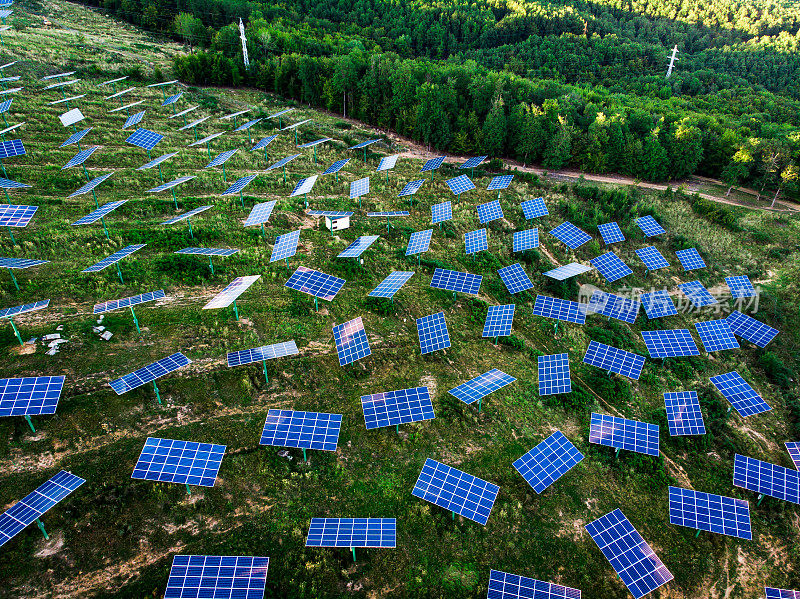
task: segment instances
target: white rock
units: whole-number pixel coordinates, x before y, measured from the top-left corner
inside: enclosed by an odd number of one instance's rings
[[[52,347],[46,352],[44,352],[48,355],[54,355],[59,352],[57,347]]]
[[[55,339],[60,339],[61,335],[58,333],[52,333],[54,334],[50,334],[44,335],[42,339],[45,341],[49,341]]]
[[[110,340],[113,335],[114,334],[109,331],[105,331],[99,336],[103,339],[106,340]]]

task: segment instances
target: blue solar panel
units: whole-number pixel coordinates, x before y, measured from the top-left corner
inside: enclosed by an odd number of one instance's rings
[[[646,216],[635,219],[637,225],[647,237],[659,235],[666,232],[664,228],[651,216]]]
[[[118,309],[124,308],[128,308],[132,306],[147,302],[165,298],[165,293],[162,289],[153,292],[149,292],[130,297],[112,300],[95,304],[93,310],[93,314],[99,314]]]
[[[0,160],[27,154],[22,141],[17,139],[18,140],[0,141]]]
[[[791,590],[775,588],[771,587],[765,587],[765,595],[766,599],[800,599],[800,591]]]
[[[457,196],[464,192],[475,189],[475,186],[467,176],[462,174],[457,177],[447,180],[446,183],[455,196]]]
[[[350,199],[354,199],[359,198],[369,193],[370,189],[370,177],[365,177],[351,182],[349,195]]]
[[[61,170],[81,165],[100,147],[98,146],[93,146],[81,151],[72,158],[63,166]]]
[[[676,315],[677,311],[671,298],[666,290],[659,290],[657,291],[642,294],[640,298],[646,312],[648,319],[658,318],[667,316]]]
[[[757,294],[755,289],[747,276],[742,276],[726,277],[725,280],[729,288],[733,298],[740,298],[755,297]]]
[[[688,249],[675,251],[684,271],[689,271],[697,269],[705,268],[706,264],[698,252],[696,248],[692,248]]]
[[[360,149],[368,146],[380,141],[380,139],[369,139],[371,140],[366,140],[355,145],[350,147],[349,149]]]
[[[608,252],[589,261],[609,283],[614,282],[633,273],[633,271],[619,258],[611,252]]]
[[[539,243],[538,228],[521,231],[517,231],[513,233],[513,252],[519,252],[538,247]]]
[[[180,92],[178,93],[173,95],[167,98],[163,101],[162,106],[167,106],[173,104],[179,100],[182,96],[184,92]]]
[[[276,162],[265,169],[267,171],[273,170],[279,168],[285,167],[291,161],[300,156],[300,154],[296,154],[281,159]]]
[[[556,431],[513,463],[514,467],[533,489],[537,494],[541,493],[586,457],[559,431]]]
[[[511,334],[515,309],[515,304],[510,304],[489,307],[482,334],[482,337],[487,338],[506,336]]]
[[[92,130],[92,127],[74,133],[65,140],[59,147],[61,148],[78,143],[80,141]]]
[[[288,259],[296,254],[300,233],[300,229],[281,235],[277,237],[274,245],[270,259],[270,263],[283,259]]]
[[[464,237],[465,241],[465,250],[467,255],[488,249],[488,244],[487,229],[481,229],[465,233]]]
[[[100,219],[128,201],[127,199],[116,201],[105,204],[99,208],[87,215],[72,223],[72,226],[84,225],[93,223]]]
[[[227,446],[212,444],[160,438],[148,437],[130,478],[209,487],[213,487]]]
[[[323,216],[327,217],[331,219],[336,219],[340,218],[353,216],[355,212],[347,211],[335,211],[313,210],[309,210],[308,213],[311,216]]]
[[[157,193],[171,189],[179,185],[189,181],[195,178],[197,176],[183,176],[168,182],[162,184],[146,191],[146,193]]]
[[[740,347],[726,319],[715,320],[695,323],[696,330],[707,353],[729,349],[737,349]]]
[[[0,103],[0,114],[8,112],[12,103],[13,99],[14,98],[11,98]]]
[[[475,521],[485,526],[499,490],[498,486],[427,457],[425,463],[412,491],[413,495],[443,508]]]
[[[800,442],[786,442],[785,445],[791,459],[797,469],[800,470]]]
[[[735,370],[727,373],[715,376],[710,378],[711,382],[717,389],[732,405],[742,417],[746,417],[768,411],[772,409],[744,379]]]
[[[539,395],[542,396],[567,393],[571,393],[571,380],[569,362],[569,357],[567,353],[547,355],[538,356],[538,387]]]
[[[306,541],[306,547],[345,547],[394,548],[396,544],[396,520],[392,518],[312,518]]]
[[[664,399],[670,435],[674,436],[705,435],[706,431],[701,409],[696,391],[681,391],[679,392],[664,392]]]
[[[273,446],[336,451],[343,416],[336,414],[298,411],[270,409],[263,429],[260,444]]]
[[[635,322],[641,303],[637,300],[603,292],[596,289],[593,293],[587,306],[587,314],[595,313],[631,324]]]
[[[315,183],[319,175],[313,175],[306,178],[301,179],[298,181],[289,197],[293,197],[301,195],[308,194],[312,190]]]
[[[649,246],[635,250],[636,255],[642,260],[648,270],[653,271],[662,268],[669,267],[669,264],[660,252],[654,246]]]
[[[48,299],[0,310],[0,318],[10,318],[16,315],[43,309],[49,306],[50,299]]]
[[[88,182],[67,197],[68,199],[82,195],[91,191],[94,189],[111,176],[114,173],[109,173],[97,177]]]
[[[48,263],[49,261],[27,259],[23,259],[0,257],[0,268],[19,269],[25,269],[42,264]]]
[[[210,168],[214,167],[221,166],[235,154],[239,149],[233,149],[231,150],[225,151],[219,154],[208,163],[204,168]]]
[[[435,170],[440,168],[446,156],[441,156],[430,159],[426,161],[421,170],[421,172],[425,172]]]
[[[225,196],[234,195],[239,193],[251,182],[255,179],[257,175],[249,175],[239,179],[232,184],[229,188],[222,192],[221,196]]]
[[[141,122],[144,116],[146,111],[141,111],[129,116],[126,120],[122,128],[124,130],[128,128]]]
[[[368,340],[361,317],[357,318],[333,327],[333,334],[339,360],[340,366],[344,366],[370,355],[371,351]]]
[[[143,128],[139,128],[130,135],[125,141],[129,144],[148,150],[152,150],[165,136]]]
[[[217,248],[186,247],[175,252],[176,254],[189,255],[219,256],[227,257],[238,253],[239,249]]]
[[[495,176],[490,182],[487,186],[487,190],[499,190],[508,188],[510,184],[514,177],[514,175],[504,175],[500,176]]]
[[[698,308],[719,303],[699,281],[693,281],[678,285],[679,289],[684,293],[694,306]]]
[[[533,288],[532,283],[520,264],[518,263],[499,269],[498,273],[510,294],[514,294]]]
[[[295,340],[268,345],[250,349],[231,352],[227,353],[227,361],[228,367],[232,367],[298,354],[299,352]]]
[[[252,208],[250,213],[245,221],[244,226],[257,226],[267,222],[277,202],[276,200],[259,203]]]
[[[583,362],[611,372],[619,374],[638,381],[646,359],[642,356],[592,340],[589,345],[583,359]]]
[[[611,222],[598,225],[598,229],[605,244],[607,245],[618,242],[625,241],[625,238],[620,228],[616,222]]]
[[[379,297],[392,298],[399,290],[415,273],[412,271],[393,271],[374,289],[368,294],[371,297]]]
[[[263,599],[264,595],[269,562],[269,557],[195,555],[175,555],[163,599],[214,598]]]
[[[336,161],[322,173],[324,175],[333,174],[341,170],[350,160],[349,157],[348,159],[344,159]]]
[[[657,457],[659,453],[659,429],[658,425],[592,412],[590,425],[589,442],[600,445],[623,449]]]
[[[377,168],[376,167],[376,172],[381,172],[390,170],[394,168],[399,157],[399,155],[390,155],[392,156],[382,157]]]
[[[442,349],[450,348],[450,340],[444,314],[443,312],[430,315],[416,319],[421,355]]]
[[[505,218],[499,200],[495,200],[490,202],[476,206],[477,213],[481,224],[485,224],[490,221]]]
[[[361,236],[354,241],[344,250],[337,256],[338,258],[357,257],[361,256],[373,243],[379,239],[379,236],[375,235],[369,236]]]
[[[366,217],[401,217],[410,216],[410,211],[381,211],[379,212],[368,212]]]
[[[584,526],[634,597],[638,599],[673,579],[673,576],[620,510],[617,509]]]
[[[262,120],[262,118],[258,118],[247,122],[234,129],[235,132],[245,131],[249,129],[258,123]],[[326,141],[329,139],[327,138],[324,140]]]
[[[584,324],[586,316],[586,306],[577,302],[546,296],[537,295],[532,313],[535,315],[578,324]]]
[[[258,150],[263,149],[269,145],[272,141],[278,137],[278,134],[274,134],[263,138],[256,143],[251,149],[252,152]]]
[[[664,330],[642,331],[641,333],[646,346],[652,358],[661,358],[683,356],[694,356],[700,353],[688,329],[673,329],[671,330]]]
[[[173,152],[165,154],[154,159],[137,168],[136,170],[147,170],[155,167],[172,157],[178,154],[178,152]]]
[[[39,377],[32,377],[0,379],[0,417],[11,416],[54,414],[63,388],[65,376],[41,376]]]
[[[422,185],[426,180],[424,179],[420,179],[407,183],[398,195],[398,197],[403,197],[412,195],[417,192]]]
[[[362,407],[364,414],[366,428],[369,430],[377,428],[431,419],[435,417],[428,387],[417,387],[393,391],[383,392],[371,395],[361,396]]]
[[[173,224],[189,219],[194,216],[207,210],[213,208],[213,205],[204,205],[206,206],[201,206],[181,214],[173,217],[161,223],[162,225],[166,225]]]
[[[301,266],[299,266],[286,283],[285,286],[312,296],[327,300],[332,301],[346,281],[342,279],[311,269]]]
[[[726,319],[731,330],[734,334],[747,340],[759,347],[764,348],[779,332],[779,331],[753,318],[738,311],[733,311]]]
[[[580,599],[582,594],[580,590],[517,575],[491,569],[488,590],[487,599]]]
[[[733,485],[765,495],[797,504],[800,504],[800,472],[737,454],[735,454],[733,481]]]
[[[474,168],[478,166],[488,158],[488,156],[477,156],[470,158],[460,165],[459,169]]]
[[[549,215],[548,209],[542,197],[532,199],[522,202],[521,205],[525,219],[531,219],[543,216]]]
[[[456,292],[461,292],[473,295],[477,295],[479,291],[483,276],[440,268],[436,268],[433,275],[430,285],[433,288]]]
[[[591,240],[591,236],[569,222],[566,221],[554,229],[549,232],[551,234],[573,250],[577,248]]]
[[[202,309],[204,310],[222,308],[229,306],[232,303],[261,277],[261,275],[253,275],[251,276],[245,276],[237,277],[207,303]]]
[[[0,546],[4,545],[23,530],[27,526],[35,521],[50,509],[65,498],[84,483],[85,480],[66,471],[62,470],[24,498],[13,505],[0,516]]]
[[[727,535],[748,540],[752,540],[749,506],[748,501],[671,486],[669,486],[669,512],[671,524]]]
[[[147,244],[136,244],[127,246],[118,251],[97,263],[81,271],[82,273],[91,272],[97,272],[102,270],[139,250]]]
[[[0,226],[15,227],[26,227],[38,209],[38,206],[0,204]]]
[[[557,268],[544,272],[543,275],[561,281],[565,280],[592,270],[592,267],[573,262],[569,264],[557,267]]]
[[[432,224],[436,224],[447,221],[452,219],[452,206],[450,201],[446,201],[438,204],[432,205],[431,209],[432,215]]]
[[[108,383],[118,395],[124,394],[126,392],[144,385],[181,368],[193,362],[180,352],[176,353],[161,359],[124,376]]]
[[[469,405],[479,400],[495,391],[516,381],[516,378],[496,368],[494,368],[454,388],[449,390],[449,393],[466,404]]]

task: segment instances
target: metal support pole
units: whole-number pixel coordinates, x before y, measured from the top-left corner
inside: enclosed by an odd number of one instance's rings
[[[356,551],[355,547],[351,547],[352,554],[354,562],[356,561]]]
[[[313,147],[314,161],[315,166],[317,163],[316,146]]]
[[[186,490],[188,495],[191,495],[191,490],[187,482],[186,486]]]
[[[136,316],[133,307],[134,306],[130,306],[130,309],[136,329],[139,334],[141,334],[141,331],[139,326],[137,317]]]
[[[43,524],[39,518],[36,518],[36,523],[46,540],[49,540],[49,537]]]
[[[233,303],[234,310],[237,322],[239,319],[238,308],[236,302],[236,300],[234,300]]]
[[[297,145],[297,136],[298,134],[296,126],[294,131],[295,133],[295,145]]]
[[[12,269],[9,268],[8,270],[11,276],[13,282],[17,291],[20,291],[20,289],[17,281]]]
[[[481,413],[482,409],[482,399],[483,398],[479,399],[479,413]]]
[[[33,433],[37,433],[36,432],[35,428],[30,417],[30,415],[26,415],[24,416],[27,422]]]
[[[223,179],[225,183],[227,182],[226,175],[225,165],[224,164],[222,165],[223,171]]]
[[[239,193],[240,198],[240,202],[243,209],[244,209],[243,196],[241,190]]]
[[[159,405],[163,404],[162,403],[159,390],[155,381],[153,381],[153,384],[156,395]]]
[[[109,234],[103,216],[101,216],[101,221],[103,225],[105,235],[108,241],[109,240],[110,240]]]
[[[695,536],[695,538],[698,538],[701,531],[700,529],[697,529]]]
[[[396,427],[396,431],[399,436],[399,424],[397,424]]]
[[[283,180],[284,186],[286,183],[286,169],[284,165],[283,170]]]
[[[266,360],[263,360],[263,368],[265,377],[267,384],[269,381],[269,379],[267,371],[267,364]]]
[[[96,194],[94,189],[92,189],[92,192],[93,198],[96,204],[96,209],[99,209],[99,203],[97,199]]]
[[[307,449],[303,448],[303,456],[304,462],[307,462],[307,459],[306,450]]]
[[[454,519],[455,521],[455,512],[453,511],[451,511],[453,521]]]
[[[367,148],[365,145],[364,150],[364,162],[366,165],[367,155]]]
[[[615,454],[615,458],[619,459],[618,458],[620,452],[620,448],[616,448]]]
[[[265,145],[264,152],[265,166],[269,165],[268,164],[268,154],[266,146]]]
[[[194,239],[193,238],[193,232],[190,220],[190,218],[187,218],[188,228],[189,226],[190,238]]]
[[[261,228],[262,236],[266,242],[266,238],[264,226],[263,221],[261,224]]]
[[[178,206],[177,201],[174,190],[174,189],[175,188],[171,189],[172,196],[174,201],[175,209],[178,210]]]
[[[9,321],[11,324],[15,334],[20,344],[20,345],[24,345],[20,334],[12,318],[9,318]]]
[[[81,165],[87,180],[88,183],[90,180],[85,164],[83,164]]]
[[[212,276],[214,273],[214,269],[212,259],[210,255],[209,258],[209,266]]]
[[[318,301],[317,297],[314,297],[315,305],[315,309],[318,313]]]
[[[152,159],[149,148],[148,150],[147,148],[146,150],[148,158],[148,161],[151,161]]]
[[[757,501],[757,506],[761,506],[760,505],[765,496],[764,494],[760,494]]]
[[[116,268],[118,273],[119,278],[122,284],[124,284],[124,282],[120,268],[118,263],[115,263]]]

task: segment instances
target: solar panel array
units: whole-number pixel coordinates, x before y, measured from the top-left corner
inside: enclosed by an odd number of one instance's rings
[[[741,298],[754,297],[757,295],[756,291],[749,278],[745,275],[741,276],[726,277],[725,280],[729,288],[733,298]]]
[[[136,170],[147,170],[155,167],[178,154],[178,152],[174,152],[165,154],[154,159],[137,168]]]
[[[443,312],[430,315],[416,319],[417,331],[422,355],[450,347],[450,340],[444,314]]]
[[[489,307],[482,334],[484,338],[507,336],[511,334],[515,309],[515,304],[509,304],[507,305],[491,306]]]
[[[633,272],[621,259],[611,252],[608,252],[589,261],[609,283],[614,282],[633,273]]]
[[[496,190],[500,190],[508,188],[514,177],[513,175],[494,176],[487,186],[488,191]]]
[[[487,229],[481,229],[473,231],[464,234],[465,246],[465,253],[468,255],[481,251],[488,250],[488,244]]]
[[[340,366],[344,366],[372,354],[361,316],[357,318],[333,327],[333,334],[339,360]]]
[[[283,259],[288,259],[296,254],[297,248],[299,241],[300,231],[299,229],[276,237],[270,259],[270,263]]]
[[[582,594],[580,590],[496,570],[490,571],[487,599],[580,599]]]
[[[646,359],[642,356],[592,340],[589,345],[583,359],[583,362],[600,368],[604,370],[622,375],[635,380],[639,379]]]
[[[640,296],[641,302],[649,319],[658,318],[677,314],[677,310],[669,294],[666,290],[659,290],[653,292],[645,293]]]
[[[452,206],[450,201],[446,201],[438,204],[432,205],[431,209],[432,213],[432,224],[436,224],[447,221],[452,219]]]
[[[399,290],[415,273],[412,271],[393,271],[374,289],[368,294],[371,297],[379,297],[392,298]]]
[[[365,177],[351,182],[349,195],[350,199],[354,199],[359,198],[369,193],[370,189],[370,177]]]
[[[559,431],[556,431],[513,463],[514,467],[533,489],[537,494],[541,493],[586,457]]]
[[[273,200],[271,201],[265,202],[254,205],[244,223],[244,226],[256,226],[267,222],[278,200]]]
[[[148,437],[130,478],[209,487],[214,486],[226,447],[221,445],[160,438]]]
[[[595,289],[586,308],[587,314],[595,313],[631,324],[635,322],[641,304],[639,300],[606,293]]]
[[[225,196],[234,195],[239,193],[251,182],[255,179],[257,175],[250,175],[240,178],[233,183],[229,188],[222,192],[221,196]]]
[[[337,414],[271,409],[269,409],[259,444],[273,446],[336,451],[343,416]]]
[[[263,599],[269,563],[269,557],[195,555],[175,555],[163,599],[215,598]]]
[[[726,319],[731,330],[734,334],[747,340],[759,347],[764,348],[779,332],[779,331],[753,318],[738,311],[733,311]]]
[[[332,301],[346,281],[342,279],[311,269],[301,266],[300,265],[285,284],[286,287],[296,290],[321,299]]]
[[[10,318],[16,315],[39,310],[46,308],[49,304],[50,299],[35,302],[13,307],[0,310],[0,318]]]
[[[109,173],[97,177],[88,182],[67,197],[67,199],[79,196],[92,191],[94,189],[111,176],[114,173]]]
[[[700,353],[688,329],[672,329],[666,330],[640,331],[651,357],[656,358],[660,358],[684,356],[694,356]]]
[[[499,269],[498,273],[510,294],[515,294],[530,289],[534,286],[524,271],[520,263],[515,264]]]
[[[676,487],[669,486],[669,517],[672,524],[750,540],[752,540],[749,506],[748,501]]]
[[[572,263],[544,272],[544,275],[557,280],[562,281],[567,279],[584,273],[592,270],[592,267],[576,263]]]
[[[143,128],[139,128],[130,135],[125,141],[126,143],[148,150],[152,150],[164,137],[163,135]]]
[[[435,170],[441,167],[443,162],[446,157],[444,156],[440,156],[427,160],[423,166],[420,172],[425,172]]]
[[[100,146],[93,146],[81,151],[72,158],[63,166],[61,170],[73,167],[82,165]]]
[[[472,295],[477,295],[481,286],[482,276],[469,273],[439,268],[436,268],[429,287],[455,292],[460,292]]]
[[[740,347],[726,319],[715,320],[695,323],[695,327],[706,351],[711,352],[732,349],[737,349]]]
[[[349,149],[358,149],[363,148],[380,141],[380,139],[371,139],[359,143],[355,145],[350,147]]]
[[[527,230],[513,232],[513,241],[512,252],[519,252],[538,247],[539,243],[538,232],[538,228],[537,228]]]
[[[5,204],[0,204],[0,226],[15,227],[26,227],[38,209],[38,206],[17,205]]]
[[[549,233],[574,250],[591,240],[591,236],[586,233],[568,221],[566,221],[554,229]]]
[[[694,281],[678,285],[679,289],[683,292],[695,307],[702,307],[718,303],[717,301],[699,281]]]
[[[727,373],[715,376],[710,378],[711,382],[717,389],[732,405],[742,417],[746,417],[768,411],[772,409],[744,379],[735,370]]]
[[[773,497],[800,505],[800,472],[777,465],[740,455],[735,453],[733,480],[734,485],[743,488],[768,496]]]
[[[441,463],[428,457],[413,488],[412,494],[433,504],[475,521],[485,526],[490,514],[499,490],[498,486]]]
[[[378,428],[431,419],[435,417],[434,411],[428,387],[418,387],[385,392],[360,397],[364,414],[366,428],[370,430]]]
[[[127,308],[147,302],[165,298],[165,294],[164,290],[158,290],[153,292],[149,292],[130,297],[106,301],[94,305],[93,314],[99,314],[118,309]]]
[[[499,200],[495,200],[490,202],[476,206],[477,213],[481,224],[485,224],[495,220],[505,218]]]
[[[178,92],[178,93],[171,96],[167,98],[163,101],[162,106],[167,106],[173,104],[179,100],[182,96],[184,92]]]
[[[92,130],[92,127],[76,132],[69,136],[59,147],[61,148],[78,143]]]
[[[670,266],[669,264],[660,252],[654,246],[649,246],[635,250],[636,255],[640,258],[647,268],[648,270],[652,271]]]
[[[635,219],[637,225],[647,237],[659,235],[666,232],[656,220],[651,216],[646,216]]]
[[[469,405],[479,400],[495,391],[516,381],[515,377],[511,376],[496,368],[494,368],[450,390],[449,393],[466,404]]]
[[[125,247],[82,271],[82,273],[94,272],[98,272],[100,271],[143,248],[147,244],[133,244]]]
[[[616,221],[598,225],[598,230],[603,240],[606,245],[623,241],[625,241],[625,237]]]
[[[336,211],[314,210],[309,210],[308,213],[311,216],[322,216],[327,217],[331,219],[335,219],[354,216],[354,212],[350,211]]]
[[[448,180],[447,179],[446,183],[451,191],[457,196],[465,192],[475,189],[475,186],[468,176],[463,174]]]
[[[118,395],[124,394],[126,392],[144,385],[181,368],[193,362],[179,351],[168,356],[115,380],[108,383]]]
[[[210,309],[223,308],[228,306],[232,303],[253,284],[262,276],[260,275],[247,276],[237,277],[202,308],[205,310]]]
[[[689,249],[679,250],[675,252],[685,272],[706,267],[706,265],[696,248],[691,248]]]
[[[534,315],[557,320],[579,324],[585,324],[586,312],[586,306],[572,301],[546,296],[537,295],[533,310]]]
[[[371,236],[361,236],[354,241],[344,250],[336,257],[342,258],[345,257],[359,257],[380,237],[376,235]]]
[[[227,353],[227,363],[229,367],[233,367],[252,363],[292,355],[300,353],[294,340],[250,349],[231,352]]]
[[[521,205],[525,219],[531,219],[549,215],[548,209],[542,197],[538,197],[522,202]]]
[[[706,431],[701,409],[696,391],[682,391],[678,392],[664,392],[664,398],[670,436],[704,435]]]
[[[264,119],[258,118],[247,122],[234,129],[235,133],[236,132],[246,131]],[[328,141],[327,137],[326,139],[322,141]],[[318,143],[322,143],[319,140]]]
[[[89,214],[72,223],[72,226],[84,225],[93,223],[100,219],[128,201],[127,199],[124,199],[108,203],[93,211]]]
[[[271,165],[264,170],[268,171],[273,170],[279,168],[285,167],[291,161],[300,156],[300,154],[296,154],[281,159]]]
[[[571,393],[571,382],[569,362],[569,357],[567,353],[550,355],[542,355],[538,356],[538,387],[539,395],[542,396],[567,393]]]
[[[368,212],[367,217],[373,217],[377,218],[384,217],[403,217],[410,216],[410,211],[380,211],[378,212]]]
[[[394,548],[396,544],[396,520],[392,518],[312,518],[306,541],[306,546],[315,547],[347,547]]]
[[[0,417],[48,414],[54,414],[63,388],[65,376],[41,376],[39,377],[29,377],[0,379]]]

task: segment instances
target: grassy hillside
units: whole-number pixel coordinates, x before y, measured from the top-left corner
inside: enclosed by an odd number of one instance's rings
[[[174,554],[269,555],[268,597],[485,597],[490,567],[582,589],[586,598],[624,598],[630,595],[582,526],[619,506],[676,577],[653,597],[762,597],[763,586],[800,587],[800,507],[768,497],[756,508],[756,494],[731,486],[735,452],[791,467],[783,442],[800,439],[800,406],[796,390],[798,221],[795,216],[727,207],[679,194],[561,184],[520,172],[500,198],[506,218],[489,223],[489,251],[465,257],[463,233],[480,228],[474,206],[496,197],[485,185],[502,168],[498,162],[475,170],[476,190],[454,198],[444,182],[460,172],[448,163],[416,194],[410,218],[393,220],[388,234],[384,219],[367,219],[366,211],[407,209],[397,194],[405,182],[418,178],[422,160],[413,146],[385,138],[364,156],[346,148],[377,133],[355,123],[245,89],[186,88],[176,110],[199,104],[192,117],[210,116],[199,133],[226,132],[211,143],[211,154],[240,149],[226,165],[227,181],[256,172],[243,200],[218,196],[227,186],[219,169],[208,169],[206,148],[187,148],[193,137],[161,102],[161,92],[143,85],[168,77],[173,45],[67,3],[49,2],[15,9],[15,29],[5,35],[0,62],[19,61],[6,75],[22,74],[24,90],[14,96],[8,123],[27,122],[18,132],[29,155],[5,161],[9,178],[34,185],[11,200],[40,207],[29,228],[0,234],[0,255],[50,260],[48,264],[19,273],[20,291],[2,274],[2,308],[50,297],[50,309],[16,319],[24,339],[59,331],[69,340],[54,357],[41,342],[21,352],[9,325],[0,328],[2,377],[65,374],[67,380],[56,416],[35,417],[35,435],[21,417],[0,419],[0,507],[6,508],[62,468],[88,479],[85,485],[44,517],[50,542],[32,525],[0,550],[0,597],[162,597]],[[580,363],[590,339],[647,355],[639,330],[682,328],[726,314],[732,303],[649,322],[642,311],[634,326],[590,315],[585,326],[559,326],[531,314],[536,293],[577,300],[580,282],[616,292],[594,271],[562,284],[540,274],[558,264],[587,261],[606,251],[596,226],[616,220],[628,240],[612,248],[635,272],[620,282],[629,288],[668,288],[678,302],[677,284],[696,279],[723,294],[725,276],[746,274],[763,286],[756,317],[783,331],[765,352],[744,341],[740,350],[663,361],[648,359],[640,381],[618,377]],[[132,469],[148,435],[228,445],[215,488],[193,488],[130,479]],[[91,195],[64,199],[87,180],[79,168],[60,170],[78,149],[58,147],[71,132],[59,124],[58,90],[42,91],[43,75],[74,69],[82,81],[71,89],[92,131],[81,144],[102,146],[86,163],[90,177],[114,172],[97,190],[100,203],[129,200],[106,219],[112,239],[106,240],[100,223],[76,228],[70,224],[95,208]],[[410,493],[427,456],[498,484],[501,490],[486,528],[412,497]],[[671,484],[749,500],[755,538],[744,541],[669,525],[666,487]],[[221,116],[250,106],[252,119],[292,105],[291,122],[312,119],[299,129],[298,144],[326,135],[334,140],[290,163],[285,184],[279,171],[264,172],[265,158]],[[258,445],[264,419],[270,407],[342,413],[343,425],[336,453],[288,451]],[[107,113],[115,105],[99,82],[130,73],[128,101],[144,100],[142,126],[166,135],[153,153],[180,152],[163,165],[165,179],[197,175],[177,190],[178,212],[169,194],[145,194],[159,182],[157,170],[135,171],[147,158],[144,151],[125,144],[124,113]],[[360,550],[355,564],[348,550],[308,549],[303,545],[311,517],[397,517],[397,550]],[[536,495],[510,464],[554,431],[562,430],[587,458],[541,495]],[[431,387],[435,420],[366,432],[359,396],[420,385]],[[658,459],[588,444],[588,423],[593,410],[660,424],[662,454]],[[275,236],[301,227],[300,250],[289,260],[348,280],[336,299],[315,311],[312,298],[285,288],[286,264],[268,262]],[[308,200],[313,208],[358,210],[351,229],[332,235],[304,213],[302,200],[287,198],[297,181],[346,156],[353,159],[337,177],[321,176]],[[692,389],[700,394],[708,434],[701,437],[669,437],[662,392]],[[149,385],[117,397],[107,382],[176,351],[183,351],[194,363],[159,382],[161,406]],[[713,388],[708,377],[735,369],[757,389],[774,410],[743,420]],[[94,331],[93,303],[164,288],[168,300],[138,308],[141,336],[126,311],[112,312],[102,322],[115,336],[106,343]],[[342,369],[338,364],[331,327],[362,315],[373,355]],[[515,383],[485,399],[481,413],[446,392],[494,366],[518,378]],[[573,393],[547,397],[538,396],[536,356],[562,352],[569,352]],[[228,369],[225,352],[295,339],[301,355],[269,362],[269,384],[258,364]],[[414,319],[444,310],[453,345],[447,350],[420,357]],[[420,265],[404,256],[409,234],[430,227],[430,205],[452,199],[454,219],[435,232]],[[436,266],[484,275],[479,297],[454,296],[428,287]],[[480,337],[489,304],[517,303],[513,335],[496,345]],[[230,309],[204,311],[200,308],[235,277],[255,274],[263,276],[239,301],[240,321]],[[391,270],[417,271],[392,303],[366,296]],[[534,282],[534,290],[510,297],[496,270],[519,261]],[[79,271],[133,242],[148,246],[120,263],[124,285],[113,268],[89,276]],[[546,232],[568,219],[594,239],[573,253]],[[265,233],[241,225],[254,202],[279,200]],[[380,234],[361,265],[334,256],[362,234]],[[192,246],[239,248],[234,257],[214,260],[214,275],[202,258],[173,254]],[[511,254],[511,232],[538,226],[542,246],[521,255]],[[653,244],[673,266],[647,275],[633,250]],[[697,246],[709,268],[684,274],[674,251]],[[160,225],[167,218],[207,203],[215,207],[192,220],[194,240],[185,224]],[[543,195],[551,215],[526,222],[519,203]],[[350,181],[372,175],[372,190],[359,209],[348,197]],[[646,241],[633,219],[652,214],[669,233]],[[269,162],[296,152],[294,135],[284,132],[269,147]],[[387,180],[373,174],[380,156],[404,153]],[[276,130],[275,122],[262,121],[253,130],[254,141]]]

